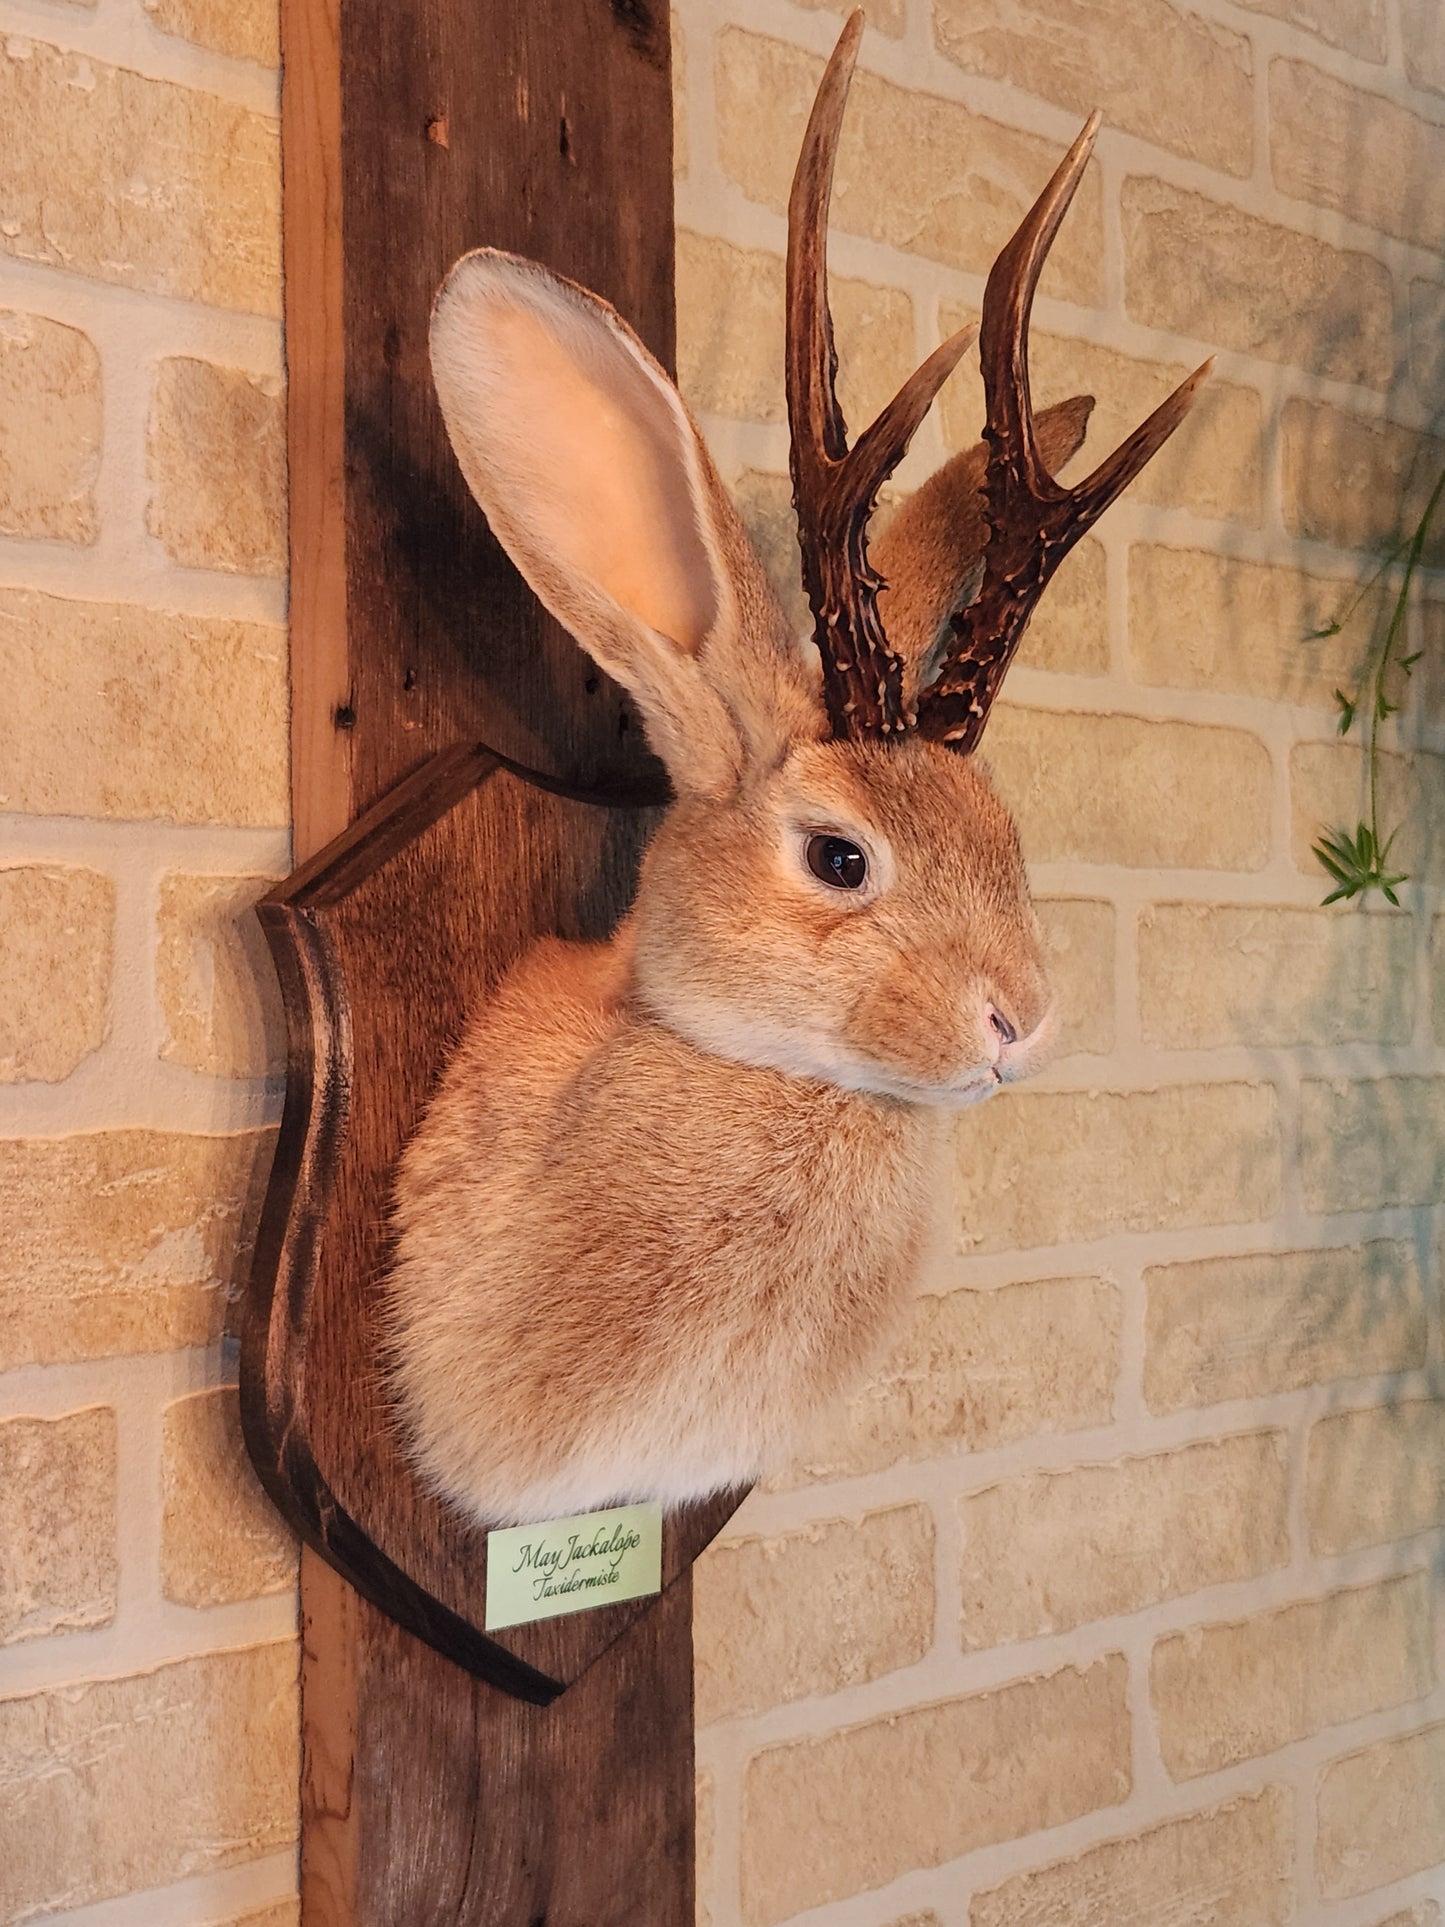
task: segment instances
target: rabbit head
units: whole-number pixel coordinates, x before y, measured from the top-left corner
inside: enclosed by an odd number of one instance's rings
[[[787,371],[794,485],[814,640],[794,638],[690,416],[661,368],[607,303],[529,261],[488,249],[463,257],[438,294],[430,341],[437,391],[462,470],[498,538],[544,604],[633,696],[678,797],[652,842],[632,919],[635,992],[657,1017],[710,1053],[931,1105],[968,1103],[1029,1068],[1048,1038],[1050,993],[1015,829],[972,751],[1035,601],[1063,555],[1183,418],[1197,374],[1076,490],[1051,479],[1081,442],[1091,403],[1085,397],[1033,417],[1025,346],[1033,286],[1093,146],[1091,121],[995,266],[985,297],[980,341],[988,412],[984,443],[947,464],[905,506],[868,558],[866,528],[875,498],[970,336],[943,344],[850,451],[835,395],[824,251],[833,156],[861,28],[858,14],[846,26],[813,108],[790,204]]]

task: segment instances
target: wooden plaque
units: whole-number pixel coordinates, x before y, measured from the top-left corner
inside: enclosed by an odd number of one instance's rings
[[[287,1105],[265,1212],[243,1340],[243,1418],[249,1449],[271,1496],[302,1538],[378,1608],[471,1673],[536,1704],[550,1701],[653,1604],[646,1598],[484,1635],[486,1537],[421,1488],[403,1452],[387,1375],[382,1286],[389,1255],[388,1205],[396,1164],[467,1012],[477,1008],[515,958],[539,936],[603,937],[630,898],[638,858],[656,810],[561,794],[506,767],[492,751],[463,746],[436,755],[263,901],[260,911],[278,967],[289,1024]],[[671,1514],[663,1525],[663,1587],[673,1583],[731,1513],[741,1493]]]

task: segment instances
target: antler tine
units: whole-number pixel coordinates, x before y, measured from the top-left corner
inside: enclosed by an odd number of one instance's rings
[[[795,489],[800,485],[799,468],[807,470],[809,481],[823,461],[840,462],[846,453],[846,429],[835,395],[836,359],[827,286],[827,230],[836,148],[863,27],[861,8],[849,17],[830,59],[814,101],[791,188],[788,212],[786,381]]]
[[[860,9],[849,17],[822,78],[805,135],[789,199],[786,378],[791,444],[790,462],[806,586],[822,663],[825,698],[834,737],[871,733],[887,736],[907,729],[913,721],[904,708],[902,660],[888,645],[876,604],[881,581],[867,563],[866,528],[879,488],[896,466],[941,385],[973,340],[973,330],[963,330],[933,352],[849,452],[845,423],[836,398],[836,359],[827,289],[827,227],[836,150],[864,21]]]
[[[1079,486],[1065,490],[1050,476],[1039,452],[1030,395],[1027,342],[1033,299],[1043,264],[1091,155],[1100,120],[1095,112],[995,263],[986,285],[979,342],[986,401],[985,441],[989,449],[984,491],[989,537],[984,550],[982,581],[974,601],[954,615],[941,673],[919,701],[921,732],[967,753],[975,747],[1033,608],[1064,556],[1156,452],[1183,419],[1211,365],[1205,362]]]
[[[980,332],[980,356],[986,396],[986,436],[996,455],[1017,462],[1019,478],[1032,496],[1058,493],[1038,453],[1030,395],[1027,344],[1033,300],[1043,266],[1092,154],[1102,116],[1095,109],[1037,201],[994,262],[986,285]]]
[[[1090,522],[1098,518],[1163,445],[1191,409],[1196,392],[1214,368],[1212,355],[1181,383],[1120,446],[1069,494]]]

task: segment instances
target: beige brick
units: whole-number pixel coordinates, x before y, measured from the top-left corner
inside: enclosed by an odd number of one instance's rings
[[[696,1776],[695,1873],[696,1895],[695,1927],[713,1927],[713,1916],[709,1901],[713,1881],[716,1855],[716,1787],[713,1774],[701,1770]]]
[[[111,879],[87,869],[42,865],[27,865],[0,869],[0,978],[7,990],[0,1008],[0,1082],[61,1081],[104,1042],[107,1034],[115,894]]]
[[[1031,861],[1085,861],[1147,867],[1258,870],[1269,855],[1272,779],[1269,752],[1257,738],[1240,730],[1109,715],[1021,708],[1005,701],[993,712],[982,750],[1004,799],[1015,813],[1026,854]]]
[[[906,0],[870,0],[866,15],[867,27],[870,32],[878,31],[896,39],[904,33]],[[822,9],[844,16],[852,11],[851,0],[796,0],[797,4],[814,11]]]
[[[203,1607],[290,1590],[297,1578],[296,1544],[265,1495],[251,1467],[242,1438],[236,1393],[233,1387],[215,1387],[171,1403],[163,1415],[161,1580],[164,1596],[184,1606]]]
[[[1271,1787],[1212,1810],[1165,1823],[1132,1838],[1106,1842],[1071,1859],[1016,1876],[972,1900],[968,1927],[1205,1927],[1284,1927],[1294,1919],[1291,1800],[1284,1789]]]
[[[1252,63],[1250,41],[1165,0],[1095,0],[1087,7],[1062,7],[1039,0],[933,0],[934,35],[942,54],[969,73],[1006,82],[1086,116],[1097,105],[1111,125],[1226,173],[1245,177],[1251,172],[1253,144]]]
[[[1319,1890],[1326,1899],[1350,1897],[1445,1861],[1445,1724],[1438,1724],[1402,1737],[1385,1740],[1335,1761],[1322,1772],[1319,1786],[1316,1861]]]
[[[208,93],[153,79],[12,33],[0,58],[0,251],[125,286],[275,316],[281,307],[279,129],[276,120]]]
[[[968,271],[985,273],[1063,156],[1061,145],[1007,128],[950,101],[898,87],[864,71],[855,79],[839,153],[832,206],[833,225]],[[751,199],[783,212],[806,120],[822,70],[822,61],[781,41],[726,27],[716,42],[719,145],[723,168]],[[1042,277],[1042,293],[1094,305],[1102,300],[1102,213],[1098,173],[1086,178]]]
[[[910,1505],[868,1514],[859,1520],[817,1522],[792,1533],[727,1542],[710,1549],[695,1567],[696,1714],[699,1725],[862,1683],[922,1660],[932,1643],[934,1615],[933,1523],[926,1506]]]
[[[1382,1206],[1435,1204],[1445,1193],[1445,1078],[1399,1076],[1352,1081],[1306,1079],[1301,1088],[1299,1171],[1306,1208],[1318,1212],[1367,1210]]]
[[[1080,899],[1049,898],[1035,902],[1052,962],[1052,976],[1058,1007],[1057,1055],[1062,1056],[1081,1051],[1104,1054],[1114,1047],[1114,909],[1110,903]]]
[[[1410,336],[1410,367],[1417,395],[1428,411],[1437,405],[1440,391],[1445,385],[1445,285],[1417,278],[1411,281],[1408,293]]]
[[[159,31],[182,38],[213,51],[273,67],[279,64],[279,11],[273,0],[142,0],[146,11]]]
[[[1281,429],[1283,513],[1291,533],[1344,548],[1393,551],[1403,536],[1412,535],[1433,486],[1445,465],[1445,440],[1416,434],[1395,424],[1369,420],[1323,404],[1295,397],[1284,404]],[[1445,566],[1445,519],[1436,517],[1423,556],[1430,566]]]
[[[1350,252],[1152,178],[1129,178],[1122,187],[1126,302],[1130,315],[1147,324],[1271,361],[1283,362],[1335,379],[1385,389],[1394,376],[1393,295],[1389,271],[1371,256]]]
[[[963,1250],[1009,1250],[1180,1225],[1254,1222],[1270,1218],[1278,1208],[1282,1176],[1276,1092],[1267,1084],[1212,1084],[1141,1091],[1008,1092],[1001,1100],[961,1115],[956,1131],[958,1240]]]
[[[1120,1361],[1122,1306],[1117,1288],[1103,1279],[1080,1277],[1022,1283],[991,1290],[966,1289],[916,1300],[902,1336],[841,1414],[824,1423],[803,1451],[802,1464],[812,1477],[845,1477],[882,1469],[903,1460],[929,1460],[992,1448],[1035,1434],[1068,1432],[1111,1422]]]
[[[14,1418],[0,1422],[0,1547],[0,1645],[109,1623],[115,1614],[117,1578],[115,1414],[109,1407],[93,1407],[54,1419]]]
[[[1238,4],[1257,12],[1271,15],[1318,36],[1328,44],[1366,60],[1383,63],[1386,53],[1386,31],[1383,0],[1236,0]],[[1407,7],[1412,0],[1402,0]]]
[[[60,1137],[0,1140],[0,1278],[6,1282],[5,1316],[0,1322],[0,1369],[207,1344],[223,1329],[227,1297],[244,1279],[273,1147],[273,1133],[249,1131],[227,1136],[191,1136],[136,1129]]]
[[[1370,655],[1377,624],[1390,599],[1381,588],[1369,590],[1336,636],[1314,638],[1313,633],[1339,620],[1362,593],[1349,577],[1315,575],[1287,566],[1268,565],[1206,551],[1137,544],[1129,550],[1129,634],[1131,662],[1143,683],[1179,688],[1225,690],[1335,711],[1334,690],[1355,688]]]
[[[784,390],[784,261],[777,255],[682,231],[677,236],[678,358],[679,386],[690,407],[702,412],[769,423],[786,421]],[[864,429],[910,376],[917,361],[911,300],[898,290],[834,276],[830,286],[837,345],[839,400],[853,434]]]
[[[961,1640],[968,1651],[1059,1633],[1093,1620],[1133,1611],[1204,1587],[1256,1576],[1288,1562],[1286,1441],[1283,1434],[1261,1432],[1145,1456],[1016,1477],[960,1499],[958,1509],[963,1542]]]
[[[1445,94],[1445,45],[1439,31],[1438,0],[1399,0],[1399,6],[1407,74],[1416,86]]]
[[[148,472],[152,489],[147,512],[147,527],[175,560],[185,566],[251,574],[284,575],[287,567],[285,402],[281,381],[187,357],[164,359],[159,366],[148,437]]]
[[[172,1882],[274,1853],[295,1839],[298,1765],[296,1647],[288,1641],[185,1660],[142,1675],[66,1685],[45,1693],[0,1702],[0,1778],[7,1795],[0,1807],[0,1918],[18,1920]]]
[[[101,367],[96,347],[82,331],[30,313],[0,310],[0,531],[13,535],[89,544],[96,540],[100,526],[94,492],[100,459],[103,419]]]
[[[281,1070],[285,1054],[284,1019],[275,971],[254,906],[275,879],[264,877],[218,877],[171,874],[162,877],[156,962],[158,991],[166,1033],[160,1055],[197,1070],[220,1075],[258,1077]]]
[[[770,1927],[805,1908],[883,1885],[905,1872],[941,1863],[994,1842],[1018,1838],[1126,1799],[1132,1785],[1125,1659],[1114,1654],[1090,1666],[1014,1682],[999,1689],[911,1710],[814,1739],[768,1748],[749,1761],[745,1777],[742,1858],[743,1915],[751,1927]]]
[[[1423,651],[1422,660],[1414,667],[1408,698],[1415,713],[1429,722],[1445,713],[1445,600],[1422,596],[1417,603],[1417,626],[1415,645]],[[1444,313],[1441,327],[1445,327]]]
[[[8,699],[0,708],[0,810],[116,818],[166,817],[180,822],[284,825],[289,821],[287,632],[279,625],[186,615],[132,605],[76,601],[27,591],[0,589],[0,669]]]
[[[1147,1302],[1144,1389],[1151,1411],[1165,1412],[1232,1399],[1258,1397],[1342,1378],[1420,1368],[1425,1362],[1428,1328],[1423,1284],[1414,1245],[1403,1241],[1382,1240],[1362,1245],[1308,1251],[1262,1252],[1154,1267],[1146,1271]]]
[[[1029,623],[1020,646],[1018,661],[1025,666],[1060,673],[1102,675],[1108,671],[1110,656],[1105,551],[1092,536],[1081,541],[1065,559]]]
[[[1358,821],[1369,813],[1368,774],[1365,757],[1353,742],[1300,743],[1291,751],[1292,847],[1297,869],[1320,882],[1322,896],[1330,883],[1311,850],[1322,830],[1347,829],[1352,835]],[[1379,773],[1379,796],[1382,836],[1395,836],[1390,848],[1391,869],[1432,884],[1445,880],[1445,757],[1420,753],[1407,757],[1382,752]]]
[[[1436,251],[1445,225],[1445,126],[1430,123],[1383,94],[1357,88],[1307,62],[1276,59],[1270,63],[1271,158],[1274,179],[1282,191],[1419,246]]]
[[[729,490],[796,634],[812,633],[812,620],[802,584],[796,519],[791,500],[791,486],[787,477],[750,469],[742,471]]]
[[[1232,1043],[1277,1046],[1355,1042],[1408,1043],[1413,1030],[1414,939],[1411,919],[1403,913],[1363,916],[1356,910],[1315,910],[1259,905],[1206,905],[1177,903],[1146,906],[1139,917],[1139,973],[1143,1029],[1147,1041],[1169,1048],[1208,1048]]]
[[[1418,1399],[1336,1413],[1317,1421],[1309,1434],[1306,1505],[1312,1551],[1327,1556],[1407,1537],[1445,1523],[1445,1402]]]
[[[1233,1623],[1196,1627],[1157,1641],[1151,1661],[1151,1690],[1165,1766],[1176,1780],[1191,1778],[1270,1752],[1332,1726],[1425,1696],[1435,1684],[1429,1575],[1421,1572],[1299,1603]]]

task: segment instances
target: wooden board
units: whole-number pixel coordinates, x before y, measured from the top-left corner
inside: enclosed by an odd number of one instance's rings
[[[432,293],[457,254],[482,243],[513,248],[578,279],[613,301],[667,366],[673,355],[670,49],[666,6],[648,0],[283,0],[283,148],[291,489],[294,811],[297,858],[305,862],[437,752],[479,742],[586,791],[656,778],[629,705],[534,603],[490,539],[448,449],[425,360]],[[495,1691],[406,1633],[309,1551],[303,1557],[303,1921],[492,1927],[672,1927],[693,1917],[690,1584],[686,1572],[603,1653],[555,1705],[542,1710]],[[448,847],[481,847],[503,817],[539,807],[493,769],[419,830],[413,854],[367,868],[353,905],[312,903],[311,932],[343,930],[365,891],[385,895]],[[574,900],[550,899],[566,927],[601,928],[625,901],[640,825],[629,816],[586,843],[596,864]],[[370,1434],[360,1445],[343,1425],[330,1499],[368,1516],[373,1564],[402,1549],[406,1503],[384,1520],[369,1511],[369,1477],[390,1447]],[[475,1547],[463,1572],[452,1526],[438,1520],[420,1565],[431,1597],[448,1610],[476,1605]],[[375,1168],[418,1100],[421,1079],[411,1076],[376,1128]],[[269,1381],[247,1397],[276,1462],[273,1402],[288,1391]],[[569,1652],[529,1649],[548,1682],[586,1662],[585,1639]],[[329,1556],[337,1558],[339,1510],[326,1514]],[[342,1266],[316,1302],[340,1302]]]

